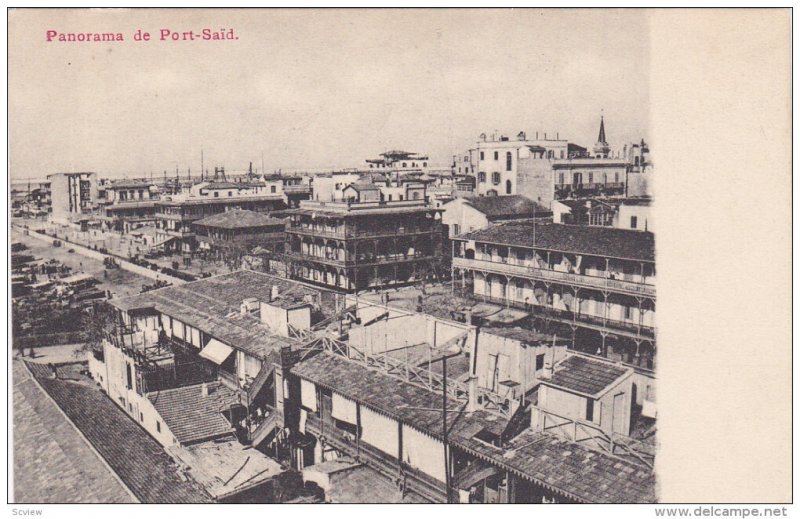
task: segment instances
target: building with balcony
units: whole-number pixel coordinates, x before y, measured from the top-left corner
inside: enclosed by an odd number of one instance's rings
[[[344,190],[352,195],[352,201],[335,202],[305,201],[290,216],[287,228],[286,258],[289,263],[289,277],[347,292],[383,288],[408,284],[441,273],[436,271],[438,263],[442,258],[442,230],[440,216],[441,210],[432,207],[424,197],[424,185],[420,199],[382,201],[380,189],[371,184],[358,185],[352,184]]]
[[[460,279],[463,285],[470,279],[473,298],[524,310],[530,314],[541,330],[552,331],[571,339],[573,347],[652,369],[655,359],[655,329],[656,276],[654,238],[653,233],[604,227],[535,223],[529,221],[500,224],[484,230],[456,237],[452,264],[454,280]]]
[[[194,222],[213,215],[236,209],[267,213],[274,211],[287,209],[282,194],[263,193],[228,197],[214,197],[212,193],[218,191],[208,191],[212,196],[167,196],[158,201],[155,215],[157,232],[155,246],[171,252],[191,253],[197,250],[198,244],[193,226]]]
[[[231,253],[245,253],[259,247],[273,253],[279,254],[283,252],[285,240],[285,220],[272,217],[265,213],[238,209],[228,211],[203,218],[192,223],[198,245],[199,251],[221,256]]]

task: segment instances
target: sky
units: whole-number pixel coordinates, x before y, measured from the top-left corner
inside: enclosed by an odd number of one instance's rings
[[[58,171],[94,171],[106,177],[163,175],[163,171],[199,174],[202,148],[205,167],[225,166],[227,171],[245,170],[251,160],[255,169],[278,170],[355,167],[391,148],[428,154],[434,164],[448,165],[453,155],[472,147],[481,133],[515,136],[519,131],[547,133],[590,147],[596,140],[601,109],[605,117],[607,138],[613,149],[648,136],[649,17],[645,10],[159,10],[147,10],[20,10],[9,13],[9,97],[10,169],[12,180],[43,177]],[[238,39],[223,41],[159,41],[160,30],[196,31],[232,29]],[[47,30],[63,33],[121,32],[125,42],[47,42]],[[132,40],[137,28],[152,34],[148,42]]]

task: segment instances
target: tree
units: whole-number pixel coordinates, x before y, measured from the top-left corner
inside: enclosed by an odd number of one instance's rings
[[[103,301],[93,305],[90,309],[82,315],[81,319],[84,342],[80,348],[74,353],[77,358],[90,351],[101,349],[103,340],[106,335],[113,330],[116,320],[113,308],[107,302]]]

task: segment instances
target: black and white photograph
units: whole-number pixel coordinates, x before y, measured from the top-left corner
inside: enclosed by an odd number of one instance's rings
[[[674,275],[710,265],[656,230],[687,220],[696,208],[673,198],[695,176],[714,177],[715,192],[696,190],[694,196],[722,205],[727,189],[751,189],[714,169],[673,167],[695,151],[676,151],[662,134],[690,135],[657,124],[659,112],[685,116],[654,96],[666,85],[657,73],[678,76],[684,71],[660,64],[665,44],[654,27],[673,27],[653,9],[98,9],[8,9],[8,463],[8,504],[17,512],[53,504],[639,504],[651,516],[660,504],[735,502],[742,475],[707,466],[731,492],[682,493],[670,484],[672,461],[685,468],[716,440],[703,423],[678,419],[663,402],[678,398],[685,409],[713,393],[687,391],[682,378],[729,376],[727,364],[707,364],[681,354],[678,346],[705,353],[702,340],[689,344],[662,330],[703,328],[699,320],[737,322],[737,317],[694,295],[705,286]],[[778,396],[760,396],[748,376],[725,397],[781,411],[780,435],[751,441],[783,460],[781,467],[752,464],[747,470],[770,491],[738,494],[745,503],[791,503],[791,361],[772,377]],[[790,9],[720,12],[720,25],[770,27],[782,50],[765,66],[755,39],[740,60],[772,68],[784,81],[772,99],[790,108]],[[790,336],[765,324],[778,314],[761,305],[767,338],[749,347],[755,360],[769,347],[791,358]],[[729,225],[766,217],[757,184],[752,198],[723,211]],[[686,321],[659,307],[662,293],[702,308],[703,315]],[[698,27],[714,10],[660,13]],[[772,170],[784,193],[772,200],[784,215],[792,176]],[[790,261],[790,250],[762,254],[759,266]],[[733,145],[741,154],[761,154],[763,145],[743,139]],[[713,161],[719,138],[710,135],[698,144]],[[788,285],[773,293],[775,306],[791,307]],[[765,423],[737,409],[742,434],[753,434],[746,421]],[[686,515],[720,515],[720,510],[686,506]],[[678,233],[702,233],[700,216]],[[695,369],[662,376],[662,365]],[[679,432],[695,441],[675,441],[661,430]],[[755,511],[782,517],[778,505]],[[790,154],[789,138],[772,144]],[[791,220],[780,231],[790,240]]]

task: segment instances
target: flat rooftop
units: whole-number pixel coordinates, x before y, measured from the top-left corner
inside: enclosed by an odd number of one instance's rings
[[[284,471],[280,464],[255,449],[247,448],[234,440],[220,442],[210,441],[184,447],[174,446],[167,448],[168,453],[187,468],[189,474],[212,498],[219,500],[247,490],[273,478]]]

